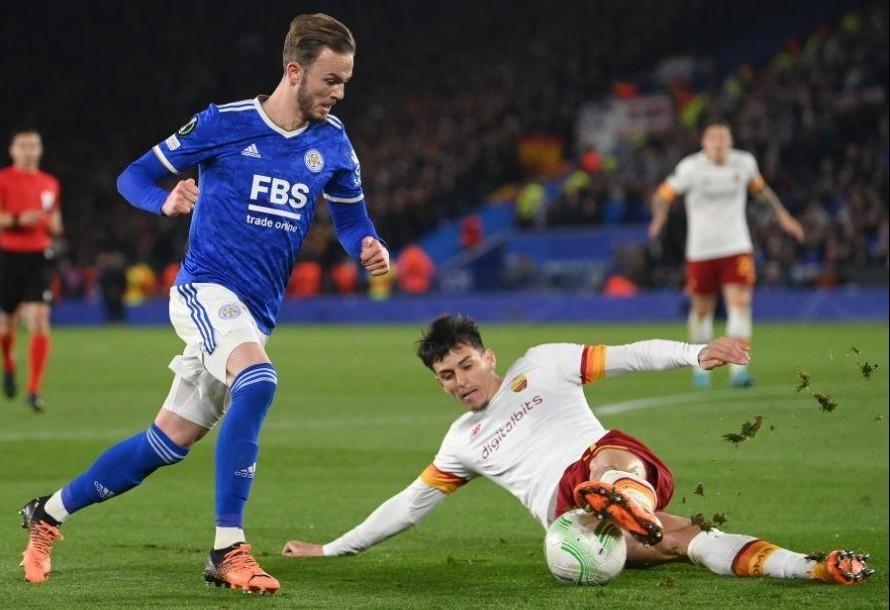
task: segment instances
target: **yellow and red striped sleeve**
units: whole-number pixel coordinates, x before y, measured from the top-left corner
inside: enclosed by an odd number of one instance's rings
[[[600,380],[605,376],[605,345],[600,344],[593,346],[585,346],[582,353],[580,371],[582,385]]]
[[[667,182],[663,182],[656,191],[656,195],[661,199],[668,202],[673,202],[677,197],[677,193]]]
[[[748,191],[753,194],[759,193],[763,190],[766,185],[765,181],[762,176],[763,175],[757,174],[748,184]]]
[[[440,470],[434,464],[430,464],[420,475],[421,480],[428,485],[441,491],[447,494],[453,493],[461,486],[468,482],[468,481],[454,474]]]

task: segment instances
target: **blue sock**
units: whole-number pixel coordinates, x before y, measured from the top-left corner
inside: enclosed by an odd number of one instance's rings
[[[88,469],[63,488],[61,498],[66,510],[70,514],[92,504],[103,501],[127,491],[138,485],[149,475],[159,467],[179,462],[187,456],[188,449],[178,446],[159,428],[153,424],[149,429],[123,441],[106,450]]]
[[[259,434],[262,423],[272,403],[277,386],[277,375],[272,364],[264,363],[245,368],[235,379],[231,387],[231,403],[220,430],[216,447],[216,526],[243,528],[244,508],[255,476]]]

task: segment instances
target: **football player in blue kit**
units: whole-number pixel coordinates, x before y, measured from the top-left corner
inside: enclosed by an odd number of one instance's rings
[[[202,438],[225,414],[216,445],[216,537],[203,574],[208,584],[273,594],[281,585],[255,561],[243,530],[243,513],[257,469],[259,432],[277,389],[277,374],[264,348],[274,326],[293,265],[311,225],[317,200],[323,197],[329,206],[338,240],[374,276],[389,271],[389,255],[366,212],[358,160],[341,121],[331,114],[352,74],[356,44],[347,26],[324,14],[298,15],[292,22],[283,47],[284,76],[271,95],[207,108],[128,167],[118,178],[118,190],[134,207],[167,217],[192,213],[188,250],[170,296],[170,321],[186,348],[169,365],[175,376],[169,393],[151,427],[107,449],[89,468],[55,493],[29,501],[21,511],[29,539],[22,563],[27,581],[37,584],[49,578],[52,543],[61,538],[60,526],[73,512],[131,490],[159,467],[183,461],[193,444]],[[199,181],[182,180],[169,192],[156,184],[160,179],[198,165]]]

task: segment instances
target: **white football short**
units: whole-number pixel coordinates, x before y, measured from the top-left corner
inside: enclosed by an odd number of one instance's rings
[[[172,287],[170,292],[169,311],[170,320],[177,334],[186,344],[182,354],[174,357],[169,366],[175,375],[170,391],[162,407],[209,430],[220,420],[228,407],[230,399],[226,382],[226,365],[230,354],[242,343],[255,342],[265,346],[268,337],[258,327],[252,315],[242,301],[231,291],[221,285],[208,283],[192,283]]]

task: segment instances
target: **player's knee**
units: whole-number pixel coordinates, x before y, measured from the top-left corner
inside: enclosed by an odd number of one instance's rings
[[[726,287],[725,296],[726,304],[728,308],[743,308],[750,307],[752,302],[752,291],[749,287],[738,285],[732,285]]]
[[[34,336],[49,336],[50,332],[50,324],[48,318],[44,319],[38,316],[37,316],[30,325],[29,332]]]
[[[171,441],[180,447],[185,449],[189,449],[206,435],[209,430],[178,415],[163,408],[156,418],[154,423],[166,436]]]
[[[267,365],[273,367],[262,345],[255,342],[246,342],[237,346],[229,355],[226,362],[226,371],[229,384],[234,385],[234,382],[244,373],[251,369],[261,365]]]
[[[599,452],[589,461],[590,480],[600,480],[605,472],[612,470],[631,473],[641,477],[646,477],[646,469],[645,465],[641,459],[628,451],[621,449],[606,449]]]

